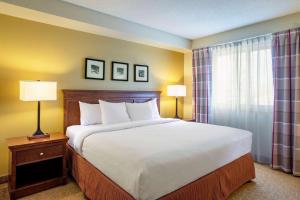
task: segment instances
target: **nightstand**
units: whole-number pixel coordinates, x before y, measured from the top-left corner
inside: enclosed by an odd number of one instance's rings
[[[196,122],[195,119],[183,119],[184,121],[191,122]]]
[[[62,133],[52,133],[49,138],[45,138],[30,140],[28,140],[26,136],[6,139],[10,151],[9,162],[9,178],[8,182],[10,198],[11,200],[34,193],[59,185],[66,184],[67,182],[66,155],[66,147],[67,137]]]

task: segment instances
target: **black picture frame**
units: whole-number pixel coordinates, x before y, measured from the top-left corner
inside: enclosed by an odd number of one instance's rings
[[[149,69],[148,65],[134,64],[134,82],[149,82]],[[146,69],[146,80],[142,80],[145,79],[140,77],[139,76],[140,73],[138,72],[139,68],[144,68],[145,71]]]
[[[128,81],[129,73],[129,65],[128,63],[120,62],[112,61],[111,80],[116,81]],[[120,65],[123,65],[124,68],[122,69],[125,69],[127,74],[123,77],[125,78],[120,78],[116,77],[119,76],[115,73],[117,69],[114,68],[118,67],[118,64],[120,68]]]
[[[105,61],[103,60],[98,59],[86,58],[85,61],[85,79],[100,80],[105,80]],[[98,69],[99,71],[100,74],[99,77],[96,77],[97,72],[97,69],[95,69],[96,71],[90,71],[92,66],[92,63],[96,63],[100,65],[95,65],[99,67]],[[102,66],[102,70],[99,70],[100,67],[101,68]],[[95,75],[91,74],[93,73],[96,73]]]

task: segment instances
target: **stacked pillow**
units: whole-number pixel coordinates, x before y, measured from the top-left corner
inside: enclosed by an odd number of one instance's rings
[[[81,102],[79,102],[80,110],[80,117],[81,125],[105,124],[110,124],[126,122],[132,121],[143,120],[148,120],[159,119],[160,117],[158,110],[156,98],[147,102],[141,103],[124,103],[126,102],[117,103],[107,102],[99,99],[99,104],[92,104]]]
[[[160,118],[156,101],[156,99],[153,99],[153,100],[143,103],[125,103],[126,105],[127,111],[132,121],[143,120],[148,120]]]
[[[80,121],[81,125],[89,125],[100,124],[102,123],[101,112],[99,104],[92,104],[81,102],[79,102],[80,112]]]
[[[124,102],[118,103],[113,103],[100,100],[99,101],[102,119],[102,123],[105,124],[111,124],[116,123],[129,122],[130,120],[126,110],[126,105]]]

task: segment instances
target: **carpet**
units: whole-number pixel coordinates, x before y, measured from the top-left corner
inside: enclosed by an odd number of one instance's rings
[[[300,200],[300,177],[295,177],[291,175],[284,173],[280,171],[272,170],[267,166],[255,164],[256,174],[256,178],[251,182],[247,183],[240,188],[229,197],[229,200]],[[84,196],[74,181],[69,181],[67,185],[62,186],[58,187],[22,198],[22,200],[81,200],[85,199]],[[9,198],[6,184],[2,184],[0,187],[0,200],[8,200]]]

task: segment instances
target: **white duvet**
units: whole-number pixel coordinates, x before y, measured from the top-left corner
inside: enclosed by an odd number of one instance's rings
[[[72,126],[68,128],[67,133],[70,139],[69,144],[79,153],[97,168],[136,199],[147,200],[156,199],[177,189],[201,177],[250,152],[251,150],[252,134],[247,131],[227,127],[204,124],[171,119],[160,119],[149,121],[141,121],[110,125],[97,125],[85,127],[81,126]]]

